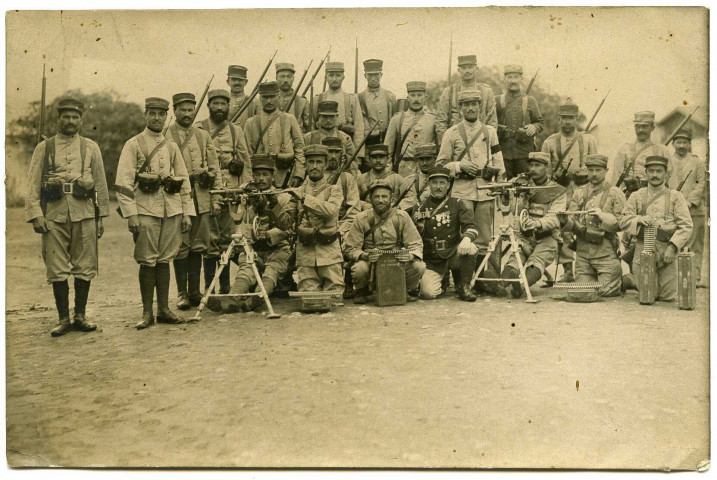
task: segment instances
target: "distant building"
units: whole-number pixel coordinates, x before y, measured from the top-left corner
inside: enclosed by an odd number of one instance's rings
[[[692,152],[705,160],[707,152],[708,118],[708,109],[701,105],[687,123],[685,127],[691,130],[693,135],[692,146]],[[656,128],[652,138],[664,142],[687,116],[694,110],[695,106],[681,106],[674,109],[666,115],[656,122]]]

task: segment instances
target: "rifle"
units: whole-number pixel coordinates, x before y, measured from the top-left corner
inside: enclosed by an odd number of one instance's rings
[[[451,79],[452,54],[453,46],[453,40],[451,32],[450,47],[449,52],[448,75],[448,98],[447,121],[447,128],[451,128],[452,118],[452,93],[453,91]]]
[[[355,81],[354,94],[358,94],[358,53],[357,38],[356,36],[355,57]]]
[[[278,51],[278,48],[273,55],[269,60],[267,64],[250,95],[249,95],[244,103],[231,120],[231,123],[236,123],[236,122],[244,111],[247,109],[258,93],[259,86],[262,82],[266,74]]]
[[[191,124],[195,124],[194,123],[198,114],[199,109],[200,109],[209,90],[211,83],[213,79],[214,75],[213,74],[207,83],[203,92],[198,102],[193,115]]]
[[[515,193],[528,192],[528,191],[544,189],[551,189],[556,188],[556,185],[529,185],[529,176],[522,174],[514,178],[513,180],[504,182],[495,182],[484,185],[477,185],[476,190],[489,190],[489,195],[499,195],[509,191]]]
[[[162,135],[166,135],[167,131],[170,126],[173,117],[174,116],[170,115],[162,131]]]
[[[43,64],[42,86],[41,91],[40,119],[39,123],[38,132],[38,144],[46,138],[44,134],[45,128],[45,114],[46,92],[46,81],[45,64]]]
[[[532,78],[527,87],[525,91],[525,95],[528,95],[535,81],[537,76],[540,69],[539,67],[538,69]]]
[[[257,82],[252,93],[255,91],[259,92],[258,91],[259,86],[263,81],[265,76],[273,61],[275,57],[278,52],[278,48],[269,60],[267,64]]]
[[[352,163],[356,158],[361,149],[363,148],[370,134],[378,125],[380,121],[376,121],[368,132],[367,132],[362,141],[353,153],[352,157],[338,171],[335,178],[331,178],[330,184],[335,185],[340,177],[342,173],[347,171]]]
[[[290,109],[297,96],[299,88],[300,88],[303,83],[304,80],[313,61],[312,59],[309,64],[306,68],[302,75],[302,76],[299,82],[294,90],[294,92],[290,100],[286,106],[285,112],[288,112]]]
[[[326,91],[327,77],[327,75],[325,71],[322,92],[324,92]],[[327,61],[330,61],[330,50],[329,48],[329,53],[327,56]]]
[[[100,211],[98,199],[98,193],[95,189],[94,195],[92,199],[94,208],[95,232],[95,245],[96,249],[95,253],[96,257],[96,266],[97,274],[99,274],[99,231]]]
[[[685,177],[680,183],[678,186],[677,191],[681,191],[684,185],[691,174],[692,174],[693,170],[690,170]]]
[[[310,79],[309,84],[307,85],[302,93],[302,96],[305,96],[310,87],[313,91],[313,83],[321,68],[329,57],[330,53],[330,48],[329,50],[325,56],[321,61],[316,70]],[[313,99],[313,94],[311,96]]]
[[[682,129],[691,118],[694,114],[699,108],[699,106],[697,106],[688,116],[684,118],[673,132],[664,143],[665,146],[669,145],[670,143],[681,129]]]
[[[595,112],[588,123],[584,129],[585,132],[588,132],[596,116],[602,107],[605,101],[611,90],[608,90],[607,94],[605,96],[600,103]]]

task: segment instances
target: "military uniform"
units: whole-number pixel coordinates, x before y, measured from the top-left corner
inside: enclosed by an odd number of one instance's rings
[[[374,90],[368,87],[357,95],[363,118],[364,127],[368,130],[377,121],[379,122],[378,126],[371,133],[365,143],[367,146],[376,144],[383,143],[390,120],[396,111],[397,100],[395,94],[381,87]],[[363,62],[365,73],[381,73],[383,62],[377,59],[370,59]]]
[[[360,211],[361,205],[356,178],[350,172],[341,172],[336,184],[341,187],[342,195],[342,201],[339,213],[339,232],[343,239],[346,236],[356,214]],[[325,137],[322,141],[322,145],[328,147],[329,152],[337,152],[342,151],[342,141],[337,137]],[[326,174],[328,178],[332,178],[336,175],[336,171],[329,168],[327,163]],[[343,168],[340,164],[339,168]]]
[[[330,185],[325,174],[320,180],[315,181],[307,177],[300,190],[303,198],[300,205],[299,220],[297,227],[298,241],[296,247],[296,261],[299,291],[335,290],[343,293],[344,279],[342,266],[343,258],[338,230],[339,214],[343,200],[343,193],[340,185]],[[322,156],[326,159],[329,148],[323,145],[311,145],[304,148],[305,157]]]
[[[244,131],[246,141],[250,154],[268,154],[277,156],[274,185],[282,188],[287,176],[303,178],[305,174],[305,166],[303,152],[304,142],[297,122],[293,115],[282,112],[277,108],[274,112],[268,113],[262,111],[247,121]],[[265,82],[259,86],[260,96],[278,95],[278,85],[274,82]]]
[[[462,119],[459,123],[448,129],[443,137],[440,150],[437,159],[437,164],[448,168],[452,173],[455,179],[451,195],[462,200],[474,211],[474,219],[480,230],[478,242],[480,253],[484,255],[491,239],[494,212],[494,199],[485,191],[480,191],[475,188],[479,185],[485,185],[491,182],[482,177],[483,170],[487,167],[497,169],[499,178],[504,176],[505,169],[496,129],[489,125],[484,125],[479,119],[474,124]],[[464,163],[471,163],[480,168],[480,172],[475,178],[462,171],[460,166]],[[460,102],[473,101],[480,97],[480,93],[476,91],[462,91],[459,97]],[[464,154],[466,147],[477,135],[477,140],[473,142],[471,148]]]
[[[178,253],[182,240],[181,229],[183,216],[196,216],[196,211],[192,200],[189,176],[178,146],[164,137],[161,132],[156,132],[147,128],[126,142],[119,159],[116,177],[117,198],[123,218],[138,216],[139,231],[135,236],[134,259],[140,266],[140,286],[144,311],[143,320],[137,328],[146,328],[154,322],[152,310],[154,290],[156,286],[158,308],[157,321],[176,321],[168,306],[169,280],[169,264]],[[146,175],[161,179],[163,183],[169,178],[182,182],[178,193],[169,193],[162,187],[150,192],[140,185],[144,179],[141,175]],[[161,98],[151,97],[145,100],[145,109],[168,110],[169,102]],[[150,160],[144,173],[140,172],[148,156]]]
[[[360,198],[363,202],[361,209],[364,210],[371,208],[368,198],[370,188],[375,181],[382,180],[391,186],[392,194],[392,204],[394,206],[402,192],[401,188],[404,183],[404,178],[393,172],[387,164],[383,171],[377,173],[373,168],[357,177],[357,184]],[[367,148],[369,157],[376,155],[383,155],[388,156],[388,147],[385,145],[372,145]]]
[[[242,91],[240,94],[230,93],[230,98],[228,119],[231,121],[241,108],[245,105],[249,98],[247,94]],[[258,99],[255,97],[239,118],[233,122],[237,125],[245,126],[247,120],[257,114],[261,109]],[[228,77],[234,77],[246,80],[247,78],[247,68],[239,65],[232,65],[228,67]]]
[[[658,257],[657,263],[658,287],[657,300],[664,301],[674,301],[677,293],[677,260],[667,264],[663,261],[665,251],[671,243],[678,253],[689,241],[693,227],[687,202],[681,192],[668,188],[663,184],[657,187],[650,185],[640,189],[628,198],[622,216],[619,220],[619,225],[622,230],[631,235],[637,236],[636,249],[632,265],[635,276],[639,279],[640,273],[640,253],[643,249],[643,238],[644,230],[638,222],[640,217],[648,216],[652,224],[657,225],[657,236],[655,247]],[[667,169],[668,163],[668,158],[657,156],[651,156],[646,159],[644,167],[651,165],[661,165]]]
[[[389,209],[383,216],[378,216],[372,208],[361,212],[356,216],[346,239],[346,257],[352,261],[351,273],[355,289],[365,295],[368,287],[370,263],[362,258],[365,251],[371,249],[382,249],[386,250],[407,249],[413,256],[412,260],[406,264],[406,287],[409,294],[418,288],[420,279],[426,268],[422,260],[423,250],[422,240],[410,216],[404,211],[394,208]],[[378,188],[392,188],[388,182],[380,180],[373,183],[371,190]]]
[[[78,134],[71,135],[59,134],[38,144],[32,156],[25,207],[25,220],[35,225],[38,218],[44,217],[49,231],[42,232],[42,255],[46,268],[47,282],[52,284],[60,322],[53,332],[53,336],[60,336],[70,329],[69,310],[69,291],[68,276],[74,275],[75,297],[75,327],[81,330],[95,330],[95,326],[86,322],[85,309],[91,281],[97,274],[97,236],[93,198],[78,198],[72,194],[64,192],[61,184],[79,185],[87,190],[94,189],[99,208],[99,217],[109,216],[109,200],[102,156],[98,145],[93,141]],[[73,111],[82,115],[84,111],[84,103],[73,99],[61,99],[58,105],[58,112]],[[48,181],[48,177],[57,179],[60,192],[56,199],[50,199],[43,192],[43,182]]]
[[[617,254],[618,241],[616,234],[619,230],[618,219],[621,215],[626,201],[625,197],[620,189],[604,181],[600,185],[587,184],[577,189],[574,193],[568,210],[589,210],[598,207],[605,215],[601,221],[597,216],[581,215],[571,215],[563,229],[574,232],[577,242],[576,247],[575,280],[580,283],[597,281],[601,283],[598,294],[606,298],[620,295],[622,273],[621,264]],[[600,155],[588,155],[585,160],[586,167],[597,166],[607,169],[607,157]]]
[[[397,171],[401,176],[406,177],[413,174],[418,170],[415,159],[416,155],[415,150],[417,145],[437,144],[436,125],[436,116],[431,112],[427,111],[424,106],[420,111],[407,110],[396,114],[392,117],[386,133],[384,143],[388,146],[389,156],[393,162],[400,161]],[[407,92],[418,91],[426,92],[426,83],[418,81],[407,82]]]
[[[478,230],[474,224],[472,209],[461,200],[450,196],[439,198],[430,195],[418,207],[414,217],[423,241],[423,259],[426,264],[426,270],[420,281],[421,297],[428,299],[437,298],[442,292],[442,280],[449,270],[459,272],[460,284],[456,284],[456,289],[464,300],[475,301],[476,297],[470,292],[470,282],[475,268],[477,248],[472,245],[472,253],[459,253],[458,246],[465,238],[471,245],[478,237]],[[442,166],[429,170],[428,179],[440,176],[450,179],[450,171]]]
[[[342,166],[353,157],[354,151],[354,145],[349,135],[338,129],[338,127],[334,127],[333,129],[329,130],[318,128],[308,133],[304,137],[304,145],[320,145],[325,138],[330,137],[336,137],[340,139],[342,144]],[[338,103],[331,101],[326,101],[318,105],[317,110],[318,115],[334,115],[338,116]],[[358,176],[359,172],[358,162],[355,158],[348,170],[355,176]]]
[[[465,84],[462,82],[452,86],[452,98],[450,115],[451,121],[451,126],[458,124],[462,118],[460,111],[458,98],[460,93],[466,90],[473,91],[477,90],[481,92],[481,105],[478,119],[481,123],[489,125],[496,129],[498,124],[494,94],[490,86],[474,80],[471,84]],[[449,117],[448,104],[449,86],[443,89],[438,105],[436,116],[436,129],[438,140],[441,143],[443,136],[449,127],[448,122]],[[477,60],[475,55],[458,56],[458,65],[477,65]]]
[[[311,123],[308,100],[303,96],[297,95],[291,107],[290,111],[287,111],[287,107],[294,93],[294,88],[287,90],[280,90],[278,100],[280,110],[284,112],[292,114],[296,118],[301,130],[302,134],[311,131]],[[282,71],[290,71],[295,74],[294,66],[292,63],[276,63],[276,71],[277,75]]]
[[[417,165],[415,172],[405,178],[400,192],[408,191],[404,198],[399,204],[399,208],[410,213],[414,211],[421,203],[429,197],[430,193],[428,182],[428,174],[423,172]],[[414,157],[416,162],[422,158],[435,159],[436,153],[436,148],[435,144],[429,143],[430,144],[419,145],[414,148]]]

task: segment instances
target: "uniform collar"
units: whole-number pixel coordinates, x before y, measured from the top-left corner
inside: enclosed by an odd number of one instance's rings
[[[77,138],[79,137],[79,133],[77,133],[73,135],[66,135],[59,132],[58,132],[56,136],[58,140],[65,141],[73,141]]]
[[[471,123],[464,119],[462,119],[463,124],[467,127],[471,129],[479,129],[483,126],[480,120],[480,118],[478,118],[475,122]]]
[[[293,95],[294,91],[294,89],[290,89],[286,92],[282,91],[284,90],[279,90],[279,95],[283,97],[289,97]]]
[[[369,171],[371,175],[376,177],[380,179],[382,179],[389,175],[392,171],[387,167],[384,168],[383,172],[379,173],[372,169]]]
[[[520,97],[524,94],[523,93],[521,90],[516,91],[518,92],[507,91],[506,94],[507,97],[516,97],[514,98]]]
[[[246,93],[244,92],[239,93],[241,94],[235,94],[231,92],[230,91],[230,96],[233,98],[242,98],[246,96]]]
[[[265,118],[271,119],[272,118],[279,115],[281,112],[281,110],[277,107],[275,111],[269,114],[267,113],[262,109],[261,111],[261,115]]]
[[[146,127],[145,126],[145,130],[142,132],[147,136],[153,138],[164,138],[164,135],[160,132],[155,132]]]
[[[187,133],[188,132],[192,129],[193,125],[191,125],[187,128],[186,128],[175,122],[174,124],[173,122],[173,126],[179,131]]]
[[[340,88],[335,91],[334,91],[330,89],[327,92],[327,93],[332,94],[338,94],[343,93],[342,87],[338,87]]]
[[[313,181],[313,180],[309,178],[308,173],[306,177],[305,183],[313,188],[315,188],[323,186],[327,181],[327,172],[325,172],[323,176],[320,180],[316,181]]]
[[[651,197],[652,196],[656,195],[661,193],[667,188],[664,183],[657,187],[655,187],[648,183],[647,190]]]

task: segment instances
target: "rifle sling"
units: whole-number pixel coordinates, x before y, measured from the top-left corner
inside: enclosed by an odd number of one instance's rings
[[[145,161],[137,172],[139,174],[144,173],[150,165],[151,160],[159,150],[161,148],[166,144],[167,140],[166,138],[161,141],[152,151],[151,153],[148,153],[148,150],[146,142],[142,136],[138,136],[138,144],[142,153],[145,158]]]
[[[488,132],[484,124],[479,131],[468,143],[467,136],[464,124],[460,123],[458,127],[459,132],[461,136],[466,147],[459,155],[455,162],[457,163],[461,161],[465,155],[469,152],[474,144],[477,140],[480,135],[483,134],[484,140],[486,142],[487,152],[487,159],[486,164],[490,163],[491,157],[490,152],[490,148],[488,145]]]
[[[257,152],[259,147],[262,143],[264,137],[266,133],[272,124],[278,119],[280,115],[278,114],[269,120],[264,128],[259,132],[259,136],[254,148],[254,152]],[[257,131],[261,125],[261,121],[259,116],[257,116]]]
[[[416,117],[408,129],[402,136],[396,152],[398,156],[397,163],[401,162],[404,155],[403,146],[408,136],[417,124],[421,119],[425,113],[420,114],[422,115],[417,115]],[[405,112],[402,112],[398,126],[399,130],[399,134],[402,126]]]

